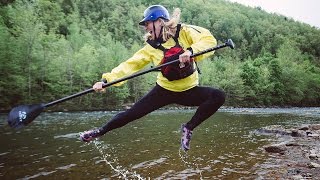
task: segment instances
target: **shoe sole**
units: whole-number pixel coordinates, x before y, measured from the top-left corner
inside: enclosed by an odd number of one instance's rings
[[[184,147],[186,146],[184,145],[182,137],[181,138],[181,149],[185,151],[187,151],[191,148]],[[184,123],[181,127],[181,133],[183,133],[183,128],[185,127]]]

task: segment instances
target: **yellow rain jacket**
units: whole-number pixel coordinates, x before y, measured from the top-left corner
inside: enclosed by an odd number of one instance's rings
[[[153,48],[152,46],[147,43],[143,48],[138,51],[130,58],[126,61],[123,62],[116,67],[109,73],[103,73],[102,78],[107,80],[107,82],[111,82],[118,79],[123,77],[128,76],[142,69],[150,63],[157,65],[160,63],[163,58],[164,54],[163,50]],[[216,39],[213,36],[207,29],[201,27],[183,24],[181,27],[180,34],[178,39],[179,43],[185,50],[191,46],[193,53],[195,53],[202,51],[217,45]],[[192,88],[198,85],[199,81],[198,72],[196,71],[191,75],[182,79],[171,81],[164,77],[161,72],[158,73],[157,80],[157,84],[166,89],[172,91],[177,92],[181,92]],[[173,38],[171,38],[166,42],[161,45],[167,49],[172,48],[176,44]],[[213,54],[213,52],[211,52],[195,57],[195,61],[201,60]],[[123,83],[119,83],[116,85],[120,85]]]

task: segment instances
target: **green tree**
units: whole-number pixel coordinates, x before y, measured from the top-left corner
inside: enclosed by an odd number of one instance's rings
[[[270,14],[259,8],[252,8],[221,0],[195,1],[190,0],[180,1],[113,0],[80,1],[68,0],[47,0],[29,1],[23,0],[6,3],[2,3],[0,7],[0,72],[1,78],[0,83],[1,103],[2,109],[8,109],[17,104],[48,101],[66,96],[90,87],[95,82],[100,80],[101,74],[109,71],[126,59],[143,46],[143,28],[139,27],[138,23],[142,18],[144,9],[152,4],[164,4],[171,13],[176,6],[182,10],[181,19],[182,23],[202,26],[210,30],[220,44],[231,37],[236,45],[236,50],[222,49],[216,51],[214,56],[199,63],[202,73],[200,77],[201,85],[213,86],[224,90],[227,94],[227,105],[239,106],[319,106],[320,31],[316,28],[277,14]],[[110,87],[105,94],[93,93],[56,106],[56,109],[97,109],[119,107],[122,103],[135,102],[153,86],[157,73],[152,73],[130,80],[122,87]]]

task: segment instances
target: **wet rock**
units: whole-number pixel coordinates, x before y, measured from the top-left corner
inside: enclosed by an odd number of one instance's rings
[[[320,149],[316,148],[318,149],[312,149],[310,150],[309,159],[315,160],[319,160],[320,156]]]
[[[318,159],[318,155],[316,154],[310,154],[309,157],[311,159]]]
[[[315,148],[310,150],[310,154],[317,154],[319,158],[320,156],[320,149],[319,148]]]
[[[319,134],[313,133],[308,133],[308,137],[319,137]]]
[[[304,127],[299,128],[299,130],[303,130],[304,131],[309,130],[309,127],[307,126],[302,126]]]
[[[312,130],[320,130],[320,124],[313,124],[308,127]]]
[[[311,162],[307,165],[311,168],[320,168],[320,164],[314,163],[315,162]]]
[[[304,135],[304,133],[303,133],[298,130],[292,130],[291,135],[293,137],[303,137]]]
[[[293,146],[302,146],[300,144],[293,142],[288,142],[287,144],[286,142],[286,146],[290,146],[288,147]]]
[[[309,134],[313,134],[312,133],[309,129],[307,132],[306,130],[306,135],[309,136]]]
[[[283,144],[272,144],[274,145],[269,145],[264,147],[265,150],[270,153],[275,153],[284,154],[287,149],[285,145]]]
[[[290,135],[291,137],[292,132],[289,131],[285,129],[281,126],[277,125],[272,125],[274,126],[269,126],[257,129],[255,132],[255,133],[260,134],[270,134],[285,135]]]
[[[304,179],[302,175],[296,175],[291,177],[293,178],[291,179],[296,180],[300,180]]]
[[[284,136],[301,137],[305,137],[309,134],[312,134],[310,130],[309,132],[307,129],[309,129],[308,127],[306,128],[302,128],[289,130],[285,129],[281,126],[277,125],[272,125],[274,126],[269,126],[257,129],[255,132],[256,134],[267,135],[277,135]],[[305,131],[306,129],[307,131]],[[304,130],[301,130],[302,129]]]

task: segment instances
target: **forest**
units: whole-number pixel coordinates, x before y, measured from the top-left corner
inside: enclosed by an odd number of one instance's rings
[[[91,88],[96,81],[100,81],[102,73],[109,72],[120,63],[130,57],[135,52],[144,46],[143,36],[145,32],[137,23],[142,19],[144,10],[149,6],[155,4],[164,5],[171,12],[177,7],[181,9],[181,23],[196,25],[209,29],[220,44],[231,38],[237,47],[233,50],[226,48],[216,51],[215,55],[198,63],[201,70],[200,85],[215,87],[224,90],[227,96],[225,106],[238,107],[301,107],[320,106],[320,29],[278,14],[271,14],[258,7],[252,8],[224,0],[151,0],[24,0],[14,1],[1,1],[0,8],[0,111],[7,111],[20,104],[35,104],[48,102]],[[124,85],[117,87],[108,87],[106,93],[91,93],[65,102],[51,108],[51,110],[110,110],[120,108],[126,104],[134,103],[154,86],[157,72],[152,72],[127,81]]]

